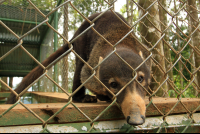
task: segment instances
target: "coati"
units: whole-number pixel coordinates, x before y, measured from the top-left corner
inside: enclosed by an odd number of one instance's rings
[[[127,83],[131,82],[121,93],[117,95],[117,101],[120,106],[125,117],[127,121],[130,125],[139,125],[144,123],[145,119],[145,114],[146,108],[144,99],[146,94],[146,92],[142,86],[147,89],[150,82],[150,61],[148,60],[141,65],[136,71],[135,75],[133,69],[137,68],[149,54],[149,52],[143,46],[139,44],[135,37],[133,33],[129,34],[125,39],[121,40],[130,30],[124,23],[129,24],[126,21],[123,16],[118,13],[114,14],[111,10],[104,13],[104,14],[94,21],[94,25],[93,28],[98,32],[108,41],[113,45],[120,41],[116,46],[116,50],[110,45],[92,29],[90,29],[73,42],[73,48],[75,52],[93,68],[96,66],[95,70],[92,70],[78,58],[76,56],[76,66],[73,83],[73,92],[83,83],[96,71],[95,75],[105,86],[102,85],[97,79],[93,77],[85,83],[83,87],[79,91],[75,93],[73,97],[73,101],[78,102],[88,102],[97,100],[91,96],[85,95],[85,88],[86,88],[93,92],[99,100],[109,101],[112,100],[113,96],[111,93],[106,90],[105,85],[112,93],[117,94]],[[28,75],[24,77],[22,81],[19,85],[15,90],[18,93],[22,92],[26,87],[39,77],[43,73],[43,69],[39,66],[36,66]],[[41,63],[45,66],[49,65],[53,61],[69,49],[67,44],[60,48]],[[90,23],[85,20],[75,33],[72,40],[90,26]],[[16,102],[16,97],[12,92],[6,104],[11,104]],[[101,13],[97,13],[92,15],[88,19],[91,21],[97,17]],[[136,80],[130,81],[136,76],[137,82]],[[97,63],[101,63],[101,65],[97,67]],[[129,65],[122,61],[125,60]],[[118,18],[121,18],[124,22],[123,22]],[[114,49],[116,51],[112,53]],[[109,58],[107,56],[110,54]]]

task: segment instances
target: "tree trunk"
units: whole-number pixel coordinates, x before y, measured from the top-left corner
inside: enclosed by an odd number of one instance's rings
[[[2,92],[7,91],[7,87],[3,84],[1,82],[1,87],[0,91]],[[8,77],[1,77],[1,80],[5,82],[7,84],[8,83],[7,78]]]
[[[158,3],[156,2],[155,4],[150,7],[148,11],[149,13],[145,18],[141,20],[144,23],[139,23],[140,30],[142,37],[142,42],[150,48],[152,48],[161,37],[161,34],[157,29],[161,30],[160,24],[160,20],[158,12]],[[163,44],[161,40],[155,47],[152,51],[153,55],[152,58],[156,61],[152,60],[152,81],[150,86],[151,90],[156,91],[161,84],[163,83],[166,78],[166,75],[164,78],[164,72],[162,72],[162,70],[166,71],[165,68],[165,62],[164,57]],[[147,12],[143,12],[146,10],[142,10],[149,7],[152,3],[150,0],[142,1],[144,0],[139,0],[139,4],[143,9],[139,8],[139,15],[140,17],[144,15]],[[168,87],[166,82],[165,82],[155,95],[159,96],[163,96],[167,97],[168,95]]]
[[[180,73],[180,91],[184,90],[183,89],[183,77]],[[180,51],[182,47],[180,43],[180,39],[179,36],[176,36],[177,40],[178,47],[178,51]],[[182,64],[183,63],[179,62],[178,61],[179,70],[181,73],[183,69]],[[177,12],[176,3],[176,1],[174,1],[174,8],[175,14]],[[176,16],[176,25],[179,26],[178,22],[178,18]],[[176,33],[179,34],[180,33],[177,27],[176,29]]]
[[[164,34],[163,32],[162,35],[165,34],[165,35],[162,42],[163,43],[164,51],[164,55],[166,59],[165,66],[167,72],[171,67],[172,62],[171,59],[171,54],[170,49],[167,44],[168,43],[169,45],[169,33],[167,29]],[[164,9],[160,6],[159,7],[159,13],[160,21],[162,22],[161,27],[161,31],[164,31],[167,27],[168,26],[167,21],[167,14]],[[170,70],[167,75],[172,82],[173,80],[173,70]],[[161,5],[162,3],[162,6],[166,8],[167,7],[166,4],[166,0],[160,0],[161,1],[159,1]],[[170,94],[170,97],[174,97],[176,95],[174,94]],[[173,90],[172,87],[171,89],[169,84],[168,86],[169,90]]]
[[[131,26],[133,22],[133,2],[129,0],[126,0],[126,5],[127,17],[127,21]]]
[[[190,43],[191,43],[194,48],[195,49],[199,49],[200,51],[200,34],[198,30],[194,33],[192,32],[195,32],[194,31],[198,25],[199,23],[198,16],[198,12],[194,9],[197,9],[196,0],[190,0],[188,1],[189,9],[188,7],[189,11],[189,12],[191,16],[188,16],[191,18],[189,19],[190,29],[191,30],[190,34],[193,33],[194,34],[190,37],[192,37],[192,39]],[[194,61],[192,61],[196,63],[194,63],[196,68],[198,68],[200,65],[200,55],[196,54],[198,53],[196,51],[194,54]],[[200,71],[196,71],[198,72],[192,77],[196,77],[196,81],[195,81],[198,86],[200,86],[199,83],[200,85]],[[196,94],[194,89],[193,94]],[[192,70],[192,72],[194,71],[196,70]],[[197,73],[197,77],[196,75]],[[198,90],[200,90],[199,88]],[[199,94],[198,96],[200,96]]]
[[[0,92],[4,92],[8,91],[7,87],[3,84],[1,82],[1,85]],[[7,83],[7,77],[1,77],[1,80],[5,82],[7,85],[8,81]],[[0,97],[0,100],[5,99],[5,97]],[[10,91],[10,90],[9,89],[9,91]]]
[[[67,92],[68,90],[68,55],[66,56],[62,59],[63,64],[62,68],[63,66],[62,71],[62,76],[61,74],[62,78],[62,86]],[[63,27],[64,27],[63,35],[67,40],[68,38],[68,4],[65,4],[64,7],[64,23]],[[64,46],[67,42],[63,40],[63,44]]]

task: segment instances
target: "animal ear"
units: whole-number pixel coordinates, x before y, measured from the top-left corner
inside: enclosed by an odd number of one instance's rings
[[[143,54],[142,51],[139,51],[139,53],[140,57],[144,60]]]
[[[99,79],[99,74],[100,66],[98,66],[96,71],[96,75]],[[102,58],[100,55],[98,64],[100,64],[103,60],[103,56]]]
[[[100,64],[103,60],[103,56],[102,58],[100,55],[98,64]]]

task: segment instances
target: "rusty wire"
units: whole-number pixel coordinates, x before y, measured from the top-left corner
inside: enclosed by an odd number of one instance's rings
[[[0,62],[7,56],[11,54],[15,49],[20,48],[34,60],[38,65],[44,69],[43,74],[31,84],[22,92],[18,94],[4,82],[0,78],[0,82],[7,87],[10,91],[16,95],[18,101],[7,110],[0,115],[0,121],[2,116],[3,116],[18,104],[22,105],[26,109],[42,122],[43,131],[51,132],[47,128],[48,122],[62,111],[66,107],[70,104],[76,108],[90,123],[91,127],[88,132],[95,130],[94,123],[111,107],[116,104],[118,105],[116,101],[118,96],[132,81],[136,81],[139,83],[136,79],[137,75],[136,71],[140,67],[148,61],[146,60],[151,60],[156,70],[151,74],[152,78],[157,85],[155,89],[149,91],[143,87],[146,91],[149,96],[149,105],[148,103],[147,108],[152,104],[163,117],[163,124],[159,127],[158,132],[163,128],[167,127],[166,117],[170,115],[176,106],[180,103],[190,116],[189,115],[190,122],[185,126],[184,133],[188,127],[194,122],[193,115],[200,107],[200,106],[191,111],[187,108],[181,100],[184,93],[191,86],[194,88],[198,96],[200,90],[198,85],[195,81],[196,77],[194,76],[200,71],[200,66],[196,67],[191,61],[193,53],[200,56],[200,51],[197,46],[193,46],[191,42],[192,38],[196,32],[200,32],[199,25],[200,27],[199,20],[194,19],[198,24],[197,26],[189,24],[187,21],[179,17],[180,12],[185,11],[189,17],[193,18],[192,17],[187,8],[187,6],[193,8],[196,12],[200,13],[200,11],[195,7],[190,5],[186,2],[180,1],[180,6],[176,12],[167,10],[169,9],[163,6],[160,0],[153,0],[148,6],[142,5],[133,0],[129,1],[133,3],[144,13],[132,24],[128,25],[124,23],[130,30],[124,37],[115,44],[110,43],[106,38],[93,28],[95,21],[107,11],[110,10],[117,16],[118,15],[114,12],[113,5],[117,0],[110,3],[105,0],[104,2],[108,4],[108,8],[93,20],[91,21],[78,8],[71,2],[74,0],[69,0],[56,7],[46,15],[30,0],[26,0],[45,20],[23,35],[19,36],[8,27],[0,19],[0,25],[7,29],[9,33],[13,34],[17,39],[18,41],[15,46],[11,50],[0,57]],[[61,90],[69,97],[68,101],[65,106],[64,106],[47,120],[45,121],[38,115],[24,104],[21,100],[21,96],[33,85],[40,80],[44,76],[54,84]],[[23,47],[23,39],[29,34],[44,24],[44,23],[64,40],[65,43],[67,43],[70,49],[60,56],[54,61],[46,67],[43,66],[40,61],[39,61],[27,51],[27,49]],[[91,69],[92,75],[83,83],[71,94],[70,94],[50,77],[47,73],[50,68],[57,62],[69,53],[72,53]],[[92,78],[95,78],[113,97],[113,99],[109,106],[100,113],[95,119],[91,119],[89,115],[87,115],[72,102],[72,96],[77,92]],[[119,92],[115,94],[111,91],[96,77],[96,73],[95,69],[98,68],[111,54],[116,54],[122,61],[132,69],[133,73],[133,77]],[[79,37],[90,29],[91,29],[99,36],[108,44],[113,47],[113,51],[100,63],[96,66],[92,67],[73,50],[72,43],[79,38]],[[140,38],[139,40],[137,39],[141,46],[149,51],[149,55],[135,70],[122,58],[117,54],[116,50],[116,46],[134,31],[135,31],[137,25],[142,25],[147,28],[152,27],[156,32],[152,32],[160,39],[153,41],[147,39],[147,33],[143,34],[137,31]],[[62,7],[66,4],[72,8],[85,20],[90,23],[90,26],[75,38],[70,41],[64,36],[55,29],[49,23],[49,16]],[[171,110],[164,113],[153,103],[154,97],[158,92],[162,90],[165,97],[168,92],[164,88],[165,84],[166,85],[170,86],[177,95],[177,101],[175,105],[171,109]],[[182,41],[184,42],[183,46],[179,50],[175,50],[172,46],[170,42],[165,40],[166,31],[170,31]],[[160,6],[170,17],[169,21],[167,25],[160,21],[151,11],[154,6]],[[160,51],[158,47],[162,41],[175,55],[174,61],[168,61],[163,52]],[[176,23],[176,19],[189,26],[193,27],[194,29],[189,35],[185,34],[181,29]],[[178,80],[180,76],[188,82],[183,90],[176,86],[174,82]],[[155,57],[155,55],[160,56],[161,59],[165,61],[171,65],[168,71]],[[189,59],[185,58],[182,53],[188,46],[192,49],[192,53]],[[168,73],[173,70],[177,71],[178,75],[173,79],[169,78]],[[152,21],[152,19],[158,22],[166,28],[163,30]],[[190,74],[191,78],[188,80],[183,73],[184,69]],[[156,72],[158,71],[162,73],[161,79],[156,78]],[[192,72],[188,69],[186,64],[190,64],[194,70]],[[177,67],[178,64],[181,64],[183,68],[180,71]],[[181,33],[174,32],[173,25],[176,29]],[[127,132],[131,131],[134,127],[130,127]],[[180,33],[186,37],[185,40],[180,34]],[[2,1],[0,4],[2,4],[6,1]],[[144,41],[146,44],[144,45]],[[149,47],[144,46],[146,45]]]

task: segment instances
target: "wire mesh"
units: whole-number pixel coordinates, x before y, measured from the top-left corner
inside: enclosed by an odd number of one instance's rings
[[[128,24],[124,24],[131,30],[114,45],[110,42],[102,35],[94,29],[95,21],[109,9],[115,15],[116,8],[115,3],[121,0],[106,1],[108,0],[96,0],[80,1],[68,0],[64,1],[59,5],[54,1],[47,1],[50,5],[44,9],[42,5],[46,1],[37,2],[33,0],[21,1],[0,1],[0,11],[9,14],[9,19],[15,19],[25,21],[31,21],[35,23],[27,28],[21,28],[17,31],[13,31],[8,23],[1,18],[7,18],[6,14],[0,14],[0,25],[11,36],[0,35],[0,38],[8,39],[6,40],[0,40],[0,46],[9,39],[16,45],[9,50],[0,54],[0,65],[2,65],[4,59],[13,53],[16,49],[20,48],[39,66],[44,69],[43,74],[25,89],[22,93],[18,94],[6,83],[0,79],[1,83],[17,96],[17,102],[0,115],[0,119],[19,103],[25,108],[34,116],[42,122],[42,132],[51,132],[47,127],[50,120],[57,116],[62,110],[71,105],[81,113],[87,120],[91,126],[88,132],[96,132],[94,123],[109,109],[114,105],[118,106],[117,97],[131,82],[136,81],[139,83],[136,78],[136,70],[151,59],[152,64],[151,75],[151,85],[146,89],[143,87],[147,93],[149,100],[148,108],[151,104],[162,116],[163,123],[159,127],[157,132],[168,126],[166,119],[180,103],[187,112],[190,122],[185,126],[182,132],[184,132],[194,123],[198,124],[195,120],[193,114],[197,112],[200,106],[196,107],[192,111],[182,102],[182,98],[190,97],[199,98],[200,68],[199,63],[200,56],[199,33],[199,1],[191,0],[186,1],[178,0],[164,1],[166,0],[127,0],[126,6],[123,6],[122,13],[127,19]],[[86,115],[76,104],[72,102],[72,96],[84,86],[86,82],[93,78],[98,81],[106,91],[110,93],[113,97],[112,101],[107,108],[102,111],[96,118],[92,119],[90,115]],[[57,88],[56,92],[62,92],[68,94],[69,101],[59,110],[47,120],[42,119],[39,115],[29,108],[23,103],[21,98],[28,89],[33,86],[33,91],[45,91],[51,92],[55,91],[54,84]],[[118,92],[114,93],[97,78],[95,69],[98,68],[111,54],[116,54],[120,59],[132,69],[133,73],[132,79]],[[79,55],[74,50],[71,44],[90,29],[91,29],[106,42],[113,47],[113,51],[100,63],[96,66],[91,66]],[[137,68],[133,68],[122,58],[117,54],[116,49],[117,45],[132,33],[133,31],[141,46],[146,48],[150,54]],[[47,25],[50,31],[49,38],[50,42],[41,44],[41,56],[40,61],[36,58],[24,47],[24,43],[28,43],[28,35],[33,34],[39,34],[43,25]],[[56,59],[54,63],[58,64],[58,82],[55,82],[54,75],[55,71],[52,64],[46,67],[40,63],[54,52],[53,44],[56,40],[53,40],[53,33],[59,35],[59,41],[63,41],[63,44],[68,44],[70,49],[62,55]],[[91,76],[72,93],[70,83],[72,83],[73,69],[70,68],[75,66],[74,56],[79,59],[90,68],[92,72]],[[153,101],[156,96],[168,98],[171,97],[177,98],[176,104],[168,111],[163,112]],[[64,15],[64,34],[53,27],[54,22],[50,23],[51,17],[57,10]],[[73,40],[68,40],[68,34],[72,34],[71,31],[75,32],[84,20],[90,23],[90,26]],[[86,18],[97,11],[102,13],[91,21]],[[67,58],[62,56],[70,53],[74,55]],[[135,128],[131,126],[126,130],[128,132]],[[39,39],[32,37],[33,43],[35,39]],[[20,15],[17,11],[21,11]]]

